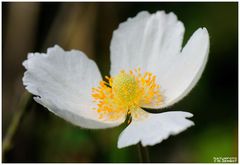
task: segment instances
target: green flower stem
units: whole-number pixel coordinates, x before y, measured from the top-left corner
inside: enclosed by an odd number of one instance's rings
[[[30,93],[25,92],[22,96],[19,103],[18,107],[20,109],[15,112],[11,122],[7,131],[6,132],[5,138],[3,139],[2,148],[2,157],[4,161],[4,159],[6,154],[12,147],[12,141],[18,129],[21,124],[21,122],[28,108],[29,109],[31,107],[32,103],[32,95],[28,94]]]
[[[139,161],[142,163],[150,163],[149,155],[148,148],[147,147],[143,147],[141,144],[141,143],[136,144],[138,145],[139,155]]]

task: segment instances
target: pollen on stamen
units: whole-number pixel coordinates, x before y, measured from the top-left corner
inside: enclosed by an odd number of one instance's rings
[[[97,108],[95,109],[99,114],[99,118],[107,120],[116,120],[129,114],[135,118],[141,118],[142,114],[138,114],[136,109],[140,108],[141,106],[152,105],[159,105],[163,103],[163,98],[160,92],[160,86],[156,82],[156,76],[149,72],[142,73],[140,68],[128,71],[121,70],[119,74],[113,77],[105,76],[106,81],[103,80],[99,82],[99,86],[95,88],[92,88],[92,93],[93,101],[97,103]]]

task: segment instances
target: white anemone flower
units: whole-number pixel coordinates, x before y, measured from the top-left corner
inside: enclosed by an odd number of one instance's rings
[[[139,143],[139,142],[144,146],[157,144],[166,139],[171,135],[175,135],[185,130],[195,124],[186,118],[193,117],[192,113],[179,111],[164,112],[163,108],[168,107],[179,101],[188,94],[195,85],[201,76],[207,61],[209,50],[209,36],[206,28],[198,28],[194,33],[182,49],[182,44],[184,32],[184,26],[182,22],[178,20],[174,13],[167,14],[163,11],[159,11],[154,14],[143,11],[119,25],[118,29],[114,31],[110,46],[111,66],[110,77],[106,76],[104,81],[102,78],[98,68],[94,61],[90,59],[82,52],[77,50],[65,51],[57,45],[51,48],[48,48],[47,53],[28,53],[28,59],[22,62],[27,71],[24,73],[23,82],[27,90],[35,96],[34,100],[45,107],[56,115],[74,124],[83,128],[94,129],[100,129],[114,127],[122,124],[129,115],[132,120],[119,136],[118,143],[118,148],[121,148]],[[157,112],[162,108],[162,113],[149,113],[143,109],[150,109]]]

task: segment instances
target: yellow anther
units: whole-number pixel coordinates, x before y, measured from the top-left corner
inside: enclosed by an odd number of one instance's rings
[[[156,76],[149,72],[141,73],[140,67],[128,72],[121,70],[119,74],[113,77],[104,76],[107,81],[100,81],[98,88],[92,88],[92,93],[93,101],[97,103],[97,109],[95,109],[99,114],[99,118],[106,120],[116,120],[128,114],[135,118],[141,118],[142,115],[137,112],[140,107],[149,104],[159,105],[163,102],[163,98],[160,92],[160,86],[156,82]]]

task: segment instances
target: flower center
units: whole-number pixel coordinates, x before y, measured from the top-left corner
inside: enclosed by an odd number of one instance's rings
[[[134,76],[129,74],[127,74],[124,72],[120,72],[117,76],[113,78],[112,89],[113,95],[121,101],[121,102],[129,107],[137,103],[139,99],[140,96],[139,95],[140,93],[138,84]]]
[[[122,117],[128,113],[133,117],[137,118],[143,113],[139,111],[140,107],[145,107],[153,105],[156,106],[162,104],[163,98],[160,92],[160,86],[156,82],[156,76],[149,72],[142,74],[139,67],[139,69],[130,70],[129,72],[122,71],[117,75],[113,77],[105,77],[106,81],[102,80],[97,88],[92,88],[92,93],[93,101],[98,103],[96,109],[99,114],[100,119],[112,120],[116,120]]]

